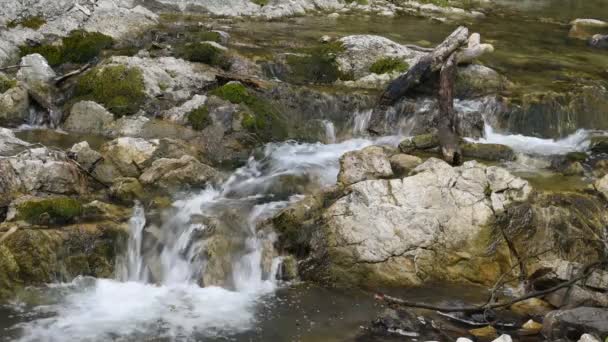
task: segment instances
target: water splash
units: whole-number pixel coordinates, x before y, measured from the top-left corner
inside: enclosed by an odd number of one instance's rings
[[[331,144],[336,143],[336,137],[335,126],[333,122],[328,120],[322,120],[325,130],[326,142]]]
[[[484,138],[478,140],[467,138],[469,141],[481,143],[492,143],[505,145],[510,147],[517,152],[535,155],[539,155],[543,156],[564,154],[576,151],[585,151],[589,146],[590,131],[581,129],[570,135],[562,139],[544,139],[516,134],[503,134],[495,132],[493,128],[487,123],[484,129]]]

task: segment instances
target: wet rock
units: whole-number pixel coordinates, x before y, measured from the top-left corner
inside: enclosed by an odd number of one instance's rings
[[[510,161],[515,160],[516,156],[514,151],[510,147],[503,145],[498,144],[494,144],[476,143],[467,142],[460,145],[462,153],[465,158],[469,158],[485,160],[490,161]]]
[[[218,172],[210,166],[201,163],[192,156],[184,156],[178,159],[169,159],[163,158],[155,160],[141,175],[139,179],[142,184],[157,187],[169,191],[177,189],[185,189],[193,187],[202,187],[207,183],[214,180],[218,177]]]
[[[585,170],[581,162],[576,161],[574,162],[568,163],[562,171],[563,174],[567,176],[579,175],[583,175],[585,171]]]
[[[22,196],[11,203],[6,219],[7,222],[16,221],[24,221],[36,225],[50,226],[53,225],[62,225],[74,222],[82,215],[82,204],[77,200],[68,197],[60,196],[39,197],[29,196]]]
[[[150,159],[157,148],[159,143],[158,140],[147,140],[139,138],[123,137],[111,141],[102,145],[100,152],[104,157],[104,159],[112,163],[124,177],[137,177],[141,174],[144,163]]]
[[[485,66],[476,64],[470,64],[463,67],[459,67],[457,70],[457,76],[455,86],[455,95],[459,98],[466,98],[497,94],[507,88],[507,82],[506,78],[499,74],[494,70]]]
[[[592,290],[586,287],[576,285],[570,288],[562,289],[545,296],[545,300],[556,308],[565,309],[583,306],[604,307],[608,307],[608,294]]]
[[[535,283],[547,283],[571,280],[578,275],[583,268],[583,264],[581,263],[560,259],[554,260],[544,260],[537,264],[537,269],[534,270],[535,273],[542,274],[542,276],[535,278]],[[608,290],[608,271],[597,269],[596,268],[586,280],[584,284],[587,287],[602,291]]]
[[[85,221],[105,221],[107,220],[117,222],[127,222],[132,215],[132,208],[123,207],[107,203],[101,201],[95,200],[82,206],[81,219]]]
[[[11,130],[4,128],[0,127],[0,156],[12,156],[22,151],[27,148],[30,144],[17,138]]]
[[[297,279],[298,272],[297,271],[297,260],[292,256],[286,256],[282,261],[280,274],[281,280],[286,281],[291,281]]]
[[[596,162],[593,166],[593,173],[596,177],[600,178],[608,174],[608,160],[604,159],[606,160],[600,160]]]
[[[345,74],[352,75],[356,80],[371,73],[370,69],[374,63],[384,58],[395,58],[401,60],[409,65],[413,65],[417,59],[425,53],[410,49],[387,38],[373,35],[354,35],[341,38],[337,41],[341,43],[344,50],[338,54],[336,60],[338,64],[340,71]]]
[[[397,176],[404,176],[423,162],[421,158],[414,156],[400,153],[394,155],[390,158],[390,162],[393,173]]]
[[[114,179],[110,189],[110,194],[111,198],[119,202],[124,204],[131,205],[135,202],[144,198],[144,190],[138,179],[130,177],[120,177],[115,179]]]
[[[512,342],[512,340],[511,336],[506,334],[503,334],[496,339],[491,342]]]
[[[543,325],[533,320],[528,320],[527,322],[522,325],[522,329],[527,333],[525,334],[535,334],[540,333],[543,327]]]
[[[532,298],[513,304],[510,308],[511,310],[521,316],[528,317],[541,317],[554,309],[550,304],[543,300],[538,298]]]
[[[595,35],[594,35],[590,38],[588,43],[591,47],[604,49],[608,49],[608,35],[605,35],[597,34]]]
[[[436,134],[422,134],[403,140],[399,145],[399,149],[404,153],[410,153],[417,150],[426,150],[435,148],[439,147],[439,140]]]
[[[29,116],[29,108],[30,102],[27,90],[21,86],[16,86],[0,94],[0,125],[7,126],[17,126],[28,122]]]
[[[499,265],[476,254],[483,249],[486,225],[494,220],[496,214],[512,203],[526,200],[532,190],[527,182],[512,175],[504,169],[485,166],[476,162],[467,162],[461,167],[453,168],[441,160],[432,157],[412,171],[413,176],[400,179],[363,181],[349,186],[349,192],[323,211],[320,230],[314,233],[311,249],[313,259],[321,263],[306,275],[314,279],[340,284],[372,286],[380,284],[418,285],[432,279],[460,281],[464,278],[478,282],[489,282],[500,274]],[[439,244],[442,248],[433,248]]]
[[[473,341],[467,338],[461,337],[460,337],[455,341],[458,342],[473,342]]]
[[[574,20],[570,22],[571,28],[569,32],[569,37],[574,38],[586,40],[594,33],[591,33],[599,28],[608,27],[608,23],[600,20],[594,19],[583,19],[579,18]]]
[[[487,325],[489,326],[469,330],[469,333],[474,336],[481,339],[492,339],[496,337],[497,336],[497,332],[495,328],[491,326]]]
[[[387,178],[393,175],[390,162],[381,146],[370,146],[358,151],[347,152],[340,158],[340,171],[338,175],[338,182],[344,186],[371,179]]]
[[[109,127],[114,121],[114,115],[105,109],[103,106],[92,101],[81,101],[73,105],[70,111],[70,113],[63,125],[63,128],[68,131],[82,133],[105,135]]]
[[[583,334],[578,341],[579,342],[602,342],[602,341],[593,335],[589,334]]]
[[[605,323],[608,322],[608,309],[604,308],[581,307],[567,310],[558,310],[550,312],[545,318],[544,323],[543,334],[546,338],[554,340],[561,338],[573,340],[577,340],[585,333],[592,334],[604,338],[608,337],[608,325]]]
[[[381,335],[390,335],[414,337],[419,337],[426,324],[412,313],[405,310],[386,309],[380,316],[372,322],[371,329],[373,333]]]
[[[590,141],[590,146],[589,148],[592,152],[597,153],[608,153],[608,136],[593,136]]]

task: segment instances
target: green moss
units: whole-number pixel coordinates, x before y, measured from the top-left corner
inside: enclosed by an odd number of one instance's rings
[[[61,45],[44,44],[37,46],[21,46],[21,57],[29,54],[38,53],[45,57],[51,66],[57,66],[66,63],[86,63],[99,55],[101,51],[112,47],[113,43],[113,38],[97,32],[88,32],[81,30],[74,30],[68,36],[63,38]]]
[[[74,221],[82,212],[82,205],[77,200],[65,197],[61,197],[59,198],[53,198],[38,200],[34,200],[22,203],[18,207],[18,219],[24,220],[36,224],[50,223],[53,224],[64,224]]]
[[[46,24],[46,20],[41,16],[30,16],[20,20],[15,20],[8,23],[7,26],[9,28],[13,28],[19,26],[19,25],[26,28],[30,28],[35,30],[39,29],[42,25]]]
[[[420,0],[419,2],[427,4],[432,4],[441,7],[450,7],[450,5],[449,0]]]
[[[210,65],[219,67],[223,69],[229,69],[231,64],[229,58],[223,50],[209,43],[191,43],[193,44],[188,44],[182,47],[178,53],[183,58],[189,61],[204,63]]]
[[[0,244],[0,300],[9,297],[18,285],[18,281],[19,267],[13,255],[9,249],[5,245]]]
[[[219,33],[218,32],[208,31],[204,31],[202,32],[198,32],[192,37],[195,37],[199,42],[210,41],[218,43],[222,42],[221,41],[221,37]]]
[[[199,131],[210,125],[212,122],[209,113],[208,107],[205,105],[195,109],[188,113],[187,118],[188,122],[192,127],[194,129]]]
[[[336,55],[345,50],[343,46],[339,41],[327,44],[323,44],[313,48],[303,51],[305,55],[288,55],[286,61],[291,70],[289,81],[300,84],[309,83],[314,83],[327,84],[332,83],[339,79],[347,80],[353,78],[349,75],[342,74],[339,69],[336,60]]]
[[[0,94],[1,94],[12,88],[16,86],[17,84],[16,80],[11,79],[1,74],[0,75]]]
[[[360,5],[367,5],[369,4],[368,0],[345,0],[345,2],[350,4],[351,3],[355,2]]]
[[[370,68],[370,72],[377,74],[383,74],[392,72],[396,71],[399,72],[403,72],[409,69],[409,64],[402,60],[398,58],[391,57],[387,57],[379,60],[372,64]]]
[[[242,126],[251,133],[255,133],[263,140],[267,141],[284,139],[287,134],[287,128],[286,123],[283,117],[269,101],[252,94],[246,87],[239,83],[235,82],[231,82],[210,92],[211,95],[217,96],[232,103],[244,105],[249,109],[249,112],[243,115]]]
[[[143,104],[145,97],[143,76],[140,70],[136,68],[129,68],[122,65],[112,66],[98,67],[88,72],[79,79],[76,86],[75,95],[81,99],[89,99],[101,104],[118,118],[127,115],[135,114]]]
[[[267,5],[269,1],[270,0],[252,0],[250,1],[258,5],[263,6]]]

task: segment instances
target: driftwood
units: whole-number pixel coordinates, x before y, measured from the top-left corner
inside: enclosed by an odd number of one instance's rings
[[[377,135],[383,133],[382,122],[383,116],[389,107],[394,104],[411,90],[430,77],[433,72],[438,71],[449,57],[461,46],[466,43],[469,35],[467,27],[459,27],[434,49],[430,52],[422,57],[406,72],[390,83],[380,97],[377,105],[372,113],[368,130],[372,134]]]
[[[438,134],[442,155],[445,161],[453,165],[460,165],[462,153],[459,144],[459,138],[456,132],[456,121],[455,112],[453,104],[454,94],[454,86],[456,75],[456,54],[452,53],[448,58],[442,67],[440,73],[440,78],[438,96],[439,111],[440,113],[438,127]]]
[[[53,83],[56,85],[60,84],[69,78],[82,73],[90,68],[91,68],[92,64],[88,63],[76,70],[67,73],[61,76],[59,76],[53,79]]]

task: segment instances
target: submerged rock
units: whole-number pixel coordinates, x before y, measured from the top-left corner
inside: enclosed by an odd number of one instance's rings
[[[542,332],[545,337],[549,339],[554,340],[561,338],[576,340],[585,333],[592,334],[604,338],[608,337],[608,325],[605,323],[608,322],[608,309],[604,308],[580,307],[575,309],[553,311],[545,316],[544,327]]]
[[[462,151],[462,155],[466,158],[472,158],[477,160],[498,161],[510,161],[515,160],[516,156],[514,151],[509,147],[504,145],[496,144],[474,143],[469,142],[465,142],[460,145]]]

